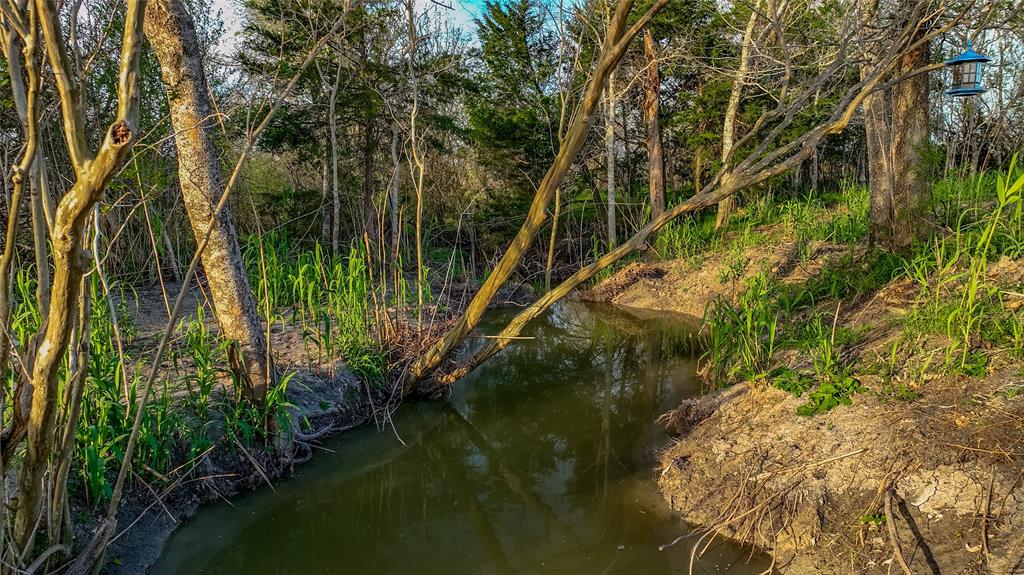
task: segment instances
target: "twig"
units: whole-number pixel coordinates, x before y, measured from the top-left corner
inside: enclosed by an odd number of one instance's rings
[[[270,487],[272,491],[276,492],[276,490],[262,467],[258,462],[234,435],[232,438],[236,445],[254,466],[257,472],[266,483]]]
[[[905,575],[914,575],[907,563],[902,553],[895,527],[894,516],[892,512],[893,488],[890,487],[886,495],[884,508],[889,538],[894,550],[894,554],[895,558],[901,567]]]
[[[156,493],[152,486],[136,473],[132,471],[133,476],[142,483],[153,496],[163,509],[172,523],[177,524],[177,520],[164,503],[161,496]]]
[[[990,553],[988,543],[988,525],[991,509],[991,502],[993,493],[995,476],[994,471],[990,475],[990,479],[984,505],[982,511],[980,533],[982,553],[986,563],[989,561]]]
[[[35,560],[23,573],[29,575],[33,575],[49,558],[52,554],[60,552],[67,556],[71,550],[66,545],[58,544],[47,549],[42,553]]]
[[[857,450],[836,456],[820,461],[789,469],[795,472],[804,470],[816,467],[830,463],[866,452],[869,448],[862,448]],[[782,470],[766,472],[754,477],[754,481],[761,481],[784,471],[788,469],[782,469]]]

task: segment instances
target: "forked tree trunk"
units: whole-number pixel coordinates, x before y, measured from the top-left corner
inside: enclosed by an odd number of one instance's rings
[[[927,208],[930,197],[927,179],[920,166],[922,145],[926,145],[928,137],[928,77],[923,73],[870,95],[864,105],[869,162],[870,210],[870,239],[872,244],[896,253],[906,253],[927,230]],[[928,43],[923,44],[901,57],[893,74],[900,76],[927,65]]]
[[[663,143],[659,119],[660,107],[660,86],[661,82],[657,58],[656,46],[652,31],[648,28],[644,37],[644,46],[648,69],[645,105],[645,118],[647,126],[646,140],[649,159],[649,183],[651,219],[658,217],[665,210],[665,177]]]
[[[36,556],[38,550],[50,547],[49,541],[35,542],[36,531],[45,523],[42,504],[46,497],[64,497],[61,493],[54,494],[47,480],[58,457],[55,433],[57,429],[60,395],[60,372],[65,365],[74,319],[79,307],[82,283],[88,263],[82,244],[93,209],[101,200],[107,185],[122,164],[135,140],[138,115],[137,78],[139,74],[139,48],[144,0],[129,0],[125,14],[125,31],[122,43],[117,87],[118,101],[116,120],[110,126],[97,152],[93,154],[87,144],[85,122],[79,95],[80,86],[74,81],[62,34],[60,17],[53,2],[36,2],[36,12],[45,43],[45,50],[57,88],[69,158],[76,176],[75,182],[54,210],[52,238],[53,288],[46,321],[34,339],[35,360],[30,367],[31,407],[25,428],[26,444],[18,479],[18,497],[11,536],[1,552],[4,572]],[[38,124],[36,97],[41,92],[38,72],[28,63],[28,131],[24,155],[15,184],[22,187],[21,175],[28,173],[38,140],[35,130]],[[34,17],[31,42],[26,43],[25,62],[33,63],[36,38]],[[5,276],[10,262],[5,250],[0,276]],[[9,223],[8,236],[12,242],[17,220]]]
[[[743,37],[739,62],[737,70],[732,86],[723,124],[722,145],[722,154],[721,158],[723,169],[728,170],[730,155],[732,154],[735,135],[735,124],[742,95],[743,86],[749,69],[751,45],[753,40],[753,34],[757,21],[759,2],[754,3]],[[720,228],[727,224],[730,216],[735,207],[735,196],[729,196],[719,203],[716,218],[716,228]]]
[[[218,155],[210,135],[214,120],[200,49],[193,21],[182,0],[151,0],[145,15],[145,33],[160,63],[177,149],[180,187],[192,227],[198,241],[202,240],[210,224],[223,188]],[[223,338],[238,343],[232,357],[232,369],[245,380],[248,397],[258,404],[262,402],[268,386],[276,380],[276,374],[243,263],[236,233],[227,210],[223,210],[218,217],[202,260]]]

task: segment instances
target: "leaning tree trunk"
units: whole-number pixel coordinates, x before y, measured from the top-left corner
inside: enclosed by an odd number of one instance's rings
[[[920,168],[921,149],[928,141],[928,80],[925,74],[918,75],[871,95],[864,104],[869,161],[870,211],[870,239],[872,244],[896,253],[906,253],[927,229],[927,208],[929,200],[929,186],[926,176]],[[927,65],[929,44],[925,43],[901,57],[894,73],[898,77]]]
[[[210,135],[214,119],[199,45],[193,21],[182,0],[152,0],[145,14],[145,33],[159,61],[167,96],[178,156],[180,187],[192,227],[198,241],[202,240],[214,217],[216,205],[222,193],[223,185],[217,152]],[[226,209],[219,214],[202,259],[223,338],[238,343],[232,349],[232,368],[246,383],[246,394],[257,404],[262,402],[268,386],[276,380],[276,374],[243,263],[236,232]]]
[[[649,159],[649,182],[651,219],[656,218],[665,210],[665,177],[663,143],[659,120],[660,102],[660,76],[657,59],[656,45],[652,32],[649,27],[644,36],[644,46],[648,69],[645,105],[645,118],[647,126],[646,140]]]
[[[754,29],[756,25],[758,13],[758,3],[754,3],[744,34],[739,63],[731,90],[723,124],[722,147],[721,159],[724,170],[728,170],[731,156],[733,152],[735,133],[735,123],[739,108],[743,86],[750,66],[750,49],[752,44]],[[719,203],[716,218],[716,229],[726,225],[731,214],[735,207],[735,196],[729,196]]]
[[[465,311],[439,339],[408,368],[403,383],[403,392],[407,394],[415,390],[417,382],[435,370],[469,335],[479,322],[488,305],[515,270],[546,219],[547,208],[584,143],[599,106],[607,79],[617,66],[630,43],[670,0],[656,0],[639,19],[629,25],[628,16],[636,0],[620,0],[616,6],[602,50],[575,115],[560,146],[557,154],[537,190],[529,208],[526,219],[512,242],[475,295]]]

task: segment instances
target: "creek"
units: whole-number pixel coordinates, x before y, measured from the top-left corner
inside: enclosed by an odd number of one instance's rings
[[[451,389],[447,399],[431,402],[407,402],[382,429],[369,425],[325,441],[323,449],[273,491],[265,488],[231,501],[207,505],[172,536],[152,574],[233,574],[586,574],[656,575],[688,572],[690,550],[686,540],[662,552],[658,548],[687,530],[655,489],[655,451],[669,439],[655,419],[701,389],[694,332],[688,323],[659,312],[643,314],[567,301],[524,329],[523,337]],[[697,563],[693,573],[755,574],[766,569],[767,560],[729,542],[716,542]],[[478,332],[494,333],[516,310],[498,310],[488,316]]]

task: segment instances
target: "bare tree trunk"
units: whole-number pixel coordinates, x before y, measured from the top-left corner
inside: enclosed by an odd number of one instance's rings
[[[926,230],[929,185],[919,165],[921,148],[928,141],[928,96],[927,75],[920,74],[886,89],[878,91],[867,98],[864,105],[869,159],[870,213],[870,236],[872,244],[897,253],[906,253]],[[927,65],[928,43],[924,44],[901,56],[894,72],[897,77]]]
[[[181,275],[180,268],[176,254],[175,248],[167,231],[167,224],[165,218],[160,227],[160,236],[167,253],[169,269],[170,269],[173,281],[177,282],[181,282]]]
[[[416,67],[416,55],[419,37],[416,29],[414,0],[406,0],[407,29],[409,45],[408,56],[408,69],[409,79],[412,96],[412,107],[410,113],[410,161],[416,201],[415,218],[415,234],[417,269],[417,329],[423,330],[424,292],[427,280],[424,267],[422,238],[423,200],[425,165],[418,148],[417,122],[419,107],[419,91]]]
[[[8,178],[4,177],[0,177],[3,183],[4,217],[1,219],[6,219],[6,216],[10,209],[10,195],[11,187]],[[9,165],[9,152],[8,147],[4,144],[3,155],[0,165],[7,166]]]
[[[331,243],[332,217],[332,204],[331,179],[329,155],[329,151],[325,151],[321,159],[322,193],[322,197],[320,210],[321,216],[321,239],[324,245],[329,247]]]
[[[19,170],[19,180],[29,173],[38,140],[36,129],[38,121],[35,99],[40,91],[39,73],[34,63],[38,32],[35,27],[36,15],[45,41],[45,50],[57,89],[69,160],[76,175],[75,183],[63,197],[54,212],[54,231],[52,235],[53,285],[48,315],[35,340],[35,360],[31,366],[31,408],[26,426],[26,445],[18,480],[18,496],[11,541],[2,552],[5,565],[18,565],[38,552],[33,540],[42,521],[44,496],[51,495],[45,480],[57,462],[56,438],[59,395],[59,373],[66,363],[66,355],[81,296],[81,288],[87,262],[82,243],[93,208],[101,201],[107,185],[121,165],[135,140],[138,117],[137,83],[144,0],[128,0],[118,74],[116,119],[109,127],[96,154],[88,148],[85,123],[78,84],[74,81],[66,45],[62,37],[61,20],[53,1],[35,1],[32,28],[26,41],[25,60],[28,71],[27,144]],[[0,277],[7,275],[9,262],[6,250]],[[14,226],[8,228],[8,237],[13,240]],[[40,550],[51,546],[43,543]],[[16,180],[17,187],[25,184]]]
[[[329,119],[331,166],[332,198],[332,211],[331,254],[339,253],[341,208],[338,167],[338,146],[336,102],[342,68],[339,62],[336,72],[334,82],[330,90],[329,103]]]
[[[652,32],[649,28],[644,35],[644,46],[648,69],[645,106],[644,110],[647,127],[646,137],[649,160],[649,183],[651,218],[657,218],[665,209],[665,177],[663,144],[659,118],[660,106],[660,86],[661,82],[655,41]]]
[[[607,235],[609,248],[616,246],[616,179],[615,128],[616,100],[615,87],[615,75],[613,71],[609,76],[606,92],[605,123],[605,137],[607,180]]]
[[[750,54],[754,31],[758,17],[759,1],[752,6],[751,13],[743,37],[739,62],[735,77],[732,86],[723,124],[722,154],[721,158],[724,170],[728,170],[730,157],[733,151],[735,132],[735,123],[742,95],[743,85],[745,83],[750,64]],[[720,228],[727,224],[730,216],[735,207],[735,196],[729,196],[719,204],[716,219],[716,228]]]
[[[363,159],[362,182],[362,205],[364,232],[371,243],[377,243],[378,230],[376,210],[374,204],[373,165],[375,142],[372,119],[368,114],[363,127]]]
[[[201,53],[192,18],[181,0],[152,0],[145,15],[146,35],[159,61],[167,95],[172,125],[175,130],[181,192],[197,242],[201,241],[214,217],[216,205],[224,189],[217,153],[210,135],[213,125],[213,118]],[[238,349],[232,348],[232,369],[245,380],[247,397],[258,405],[262,403],[268,387],[276,382],[276,374],[243,263],[236,232],[226,209],[216,217],[216,224],[202,259],[222,335],[226,340],[237,342]]]
[[[815,194],[818,192],[819,184],[819,154],[816,149],[812,157],[811,174],[811,186],[812,190]]]
[[[30,175],[30,210],[37,282],[36,289],[36,299],[42,316],[46,317],[50,295],[50,273],[47,255],[47,231],[52,225],[52,209],[47,209],[49,201],[49,182],[46,170],[46,160],[41,147],[36,145]],[[23,134],[27,132],[27,123],[31,121],[29,117],[27,88],[23,76],[23,70],[17,50],[15,36],[11,33],[6,33],[4,41],[5,59],[8,63],[12,97]]]
[[[399,187],[401,166],[399,150],[400,140],[400,129],[398,123],[394,122],[391,128],[391,147],[392,173],[388,188],[388,196],[390,219],[391,248],[390,253],[391,276],[397,291],[400,270],[398,268],[401,227],[399,209]]]
[[[701,145],[696,144],[694,154],[694,174],[693,178],[694,182],[694,193],[702,189],[703,155],[703,149]],[[703,95],[703,78],[698,75],[696,91],[699,100]],[[705,125],[703,119],[698,121],[698,131],[703,134],[705,130]]]
[[[561,190],[559,188],[555,190],[554,204],[554,209],[552,217],[551,230],[549,238],[545,272],[545,290],[549,290],[551,286],[551,281],[554,257],[561,206]]]
[[[47,255],[47,227],[43,205],[43,195],[46,191],[42,183],[43,178],[39,169],[42,153],[37,149],[36,159],[33,165],[31,179],[32,179],[31,194],[31,216],[33,235],[37,283],[36,288],[36,297],[40,312],[45,317],[49,308],[50,292],[50,273]]]
[[[363,154],[362,163],[362,179],[361,183],[363,231],[369,242],[376,245],[378,241],[377,218],[376,210],[374,205],[373,166],[376,141],[374,137],[373,114],[372,107],[367,106],[364,112],[362,128],[362,150]],[[361,69],[365,70],[367,65],[367,36],[365,30],[361,30],[359,42],[359,61]]]

